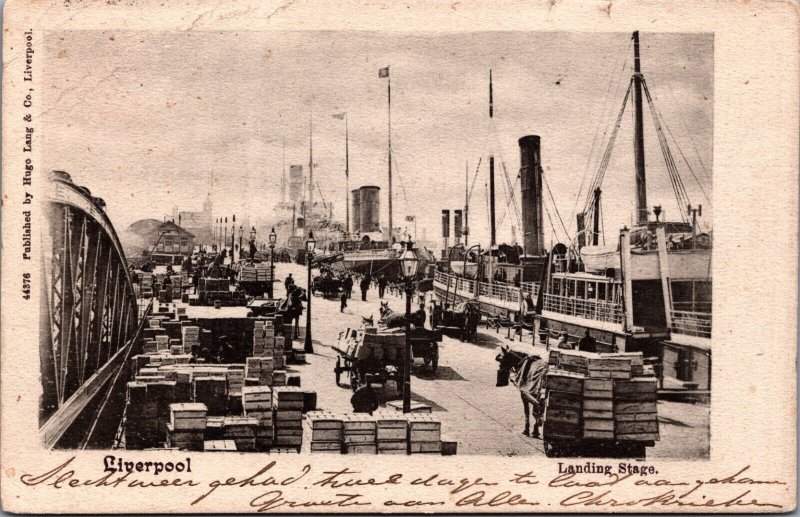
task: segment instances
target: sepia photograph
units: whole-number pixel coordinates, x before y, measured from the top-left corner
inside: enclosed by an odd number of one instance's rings
[[[490,32],[49,30],[37,57],[42,60],[41,166],[46,172],[46,227],[42,227],[39,435],[47,449],[106,449],[114,456],[142,449],[277,454],[456,455],[705,460],[710,458],[712,388],[714,33],[649,31],[625,32]]]

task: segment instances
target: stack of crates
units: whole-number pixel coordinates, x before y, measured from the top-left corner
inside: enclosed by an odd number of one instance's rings
[[[377,425],[373,417],[367,414],[361,413],[344,414],[343,423],[343,432],[344,452],[348,454],[377,454]]]
[[[304,448],[312,453],[341,453],[343,445],[343,422],[341,416],[328,411],[313,411],[306,414],[304,434]]]
[[[251,418],[257,418],[259,425],[256,436],[256,449],[261,451],[269,449],[273,444],[274,428],[272,394],[271,388],[267,386],[252,386],[242,388],[242,403],[245,416]]]
[[[253,350],[252,355],[256,357],[265,356],[265,348],[266,338],[264,330],[268,322],[265,320],[254,320],[253,343]]]
[[[273,407],[275,411],[275,445],[279,447],[295,447],[300,448],[302,444],[303,425],[302,424],[302,412],[304,404],[304,392],[298,388],[286,386],[272,388],[272,397]]]
[[[430,453],[441,454],[442,450],[441,429],[441,422],[434,419],[430,414],[416,413],[409,413],[407,416],[408,420],[409,438],[409,450],[411,454],[422,453]]]
[[[181,337],[183,348],[183,353],[190,354],[193,346],[200,346],[200,327],[186,325],[181,328]]]
[[[148,383],[133,381],[127,383],[125,433],[126,449],[142,449],[160,446],[163,441],[163,436],[159,435],[157,421],[157,409],[155,401],[148,403],[147,396]]]
[[[226,377],[222,375],[215,376],[201,377],[193,376],[192,382],[193,388],[193,401],[203,403],[207,406],[209,415],[224,415],[227,410],[227,403],[228,395]]]
[[[259,421],[255,418],[233,416],[231,417],[224,417],[223,421],[222,436],[224,440],[233,440],[238,451],[251,452],[256,450],[256,431],[259,426]]]
[[[273,385],[273,359],[270,357],[246,357],[245,373],[245,377],[251,379],[258,379],[258,384],[262,386],[269,386]]]
[[[645,367],[641,353],[598,353],[563,350],[553,350],[550,355],[550,367],[547,377],[548,396],[547,400],[544,433],[546,438],[574,440],[580,439],[605,440],[611,442],[653,442],[659,439],[657,409],[657,381],[651,366]]]
[[[377,431],[376,435],[377,441],[377,450],[378,454],[407,454],[409,446],[408,437],[408,421],[404,415],[392,410],[382,410],[375,413],[376,419]]]
[[[205,405],[200,403],[179,403],[170,405],[170,423],[168,424],[167,441],[167,447],[177,447],[182,449],[198,451],[203,450],[204,437],[206,426],[207,409]]]
[[[141,289],[140,293],[141,297],[145,298],[149,298],[153,296],[153,273],[147,272],[143,272],[140,276],[140,283]]]

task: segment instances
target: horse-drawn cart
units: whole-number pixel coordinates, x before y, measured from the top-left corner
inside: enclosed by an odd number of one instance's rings
[[[367,385],[382,385],[391,380],[402,383],[405,348],[405,333],[401,331],[387,332],[370,332],[349,329],[340,334],[339,345],[334,347],[338,355],[336,365],[334,369],[337,385],[341,384],[341,375],[346,372],[349,374],[349,385],[354,390]],[[410,331],[409,338],[413,359],[422,359],[425,366],[435,373],[438,367],[438,344],[442,338],[442,331],[432,331],[422,328],[415,328]]]
[[[261,263],[254,263],[249,261],[245,261],[234,265],[234,270],[236,273],[236,280],[237,288],[249,296],[259,297],[268,292],[273,281],[273,275],[272,270],[269,264]]]
[[[328,275],[322,275],[314,278],[312,282],[312,293],[315,295],[321,296],[326,299],[335,299],[339,298],[345,289],[343,281],[335,277]]]
[[[659,428],[657,404],[657,382],[652,366],[646,365],[641,352],[614,353],[599,353],[571,350],[550,349],[548,360],[503,346],[496,359],[499,363],[496,386],[506,386],[512,378],[522,397],[525,421],[524,434],[543,439],[544,450],[547,457],[582,457],[645,458],[647,448],[654,446],[659,437]],[[540,436],[539,428],[543,423],[543,431]],[[531,415],[535,421],[531,427]]]

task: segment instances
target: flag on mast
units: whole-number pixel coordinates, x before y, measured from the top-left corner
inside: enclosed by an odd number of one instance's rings
[[[346,112],[342,112],[340,113],[336,113],[332,115],[332,117],[339,120],[343,120],[345,118],[346,114]]]
[[[387,67],[379,69],[379,78],[388,78],[389,76],[389,68],[387,65]]]

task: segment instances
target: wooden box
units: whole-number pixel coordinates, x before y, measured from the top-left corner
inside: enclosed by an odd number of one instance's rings
[[[170,405],[170,423],[173,429],[178,430],[205,430],[206,426],[207,407],[201,403],[176,403]]]

